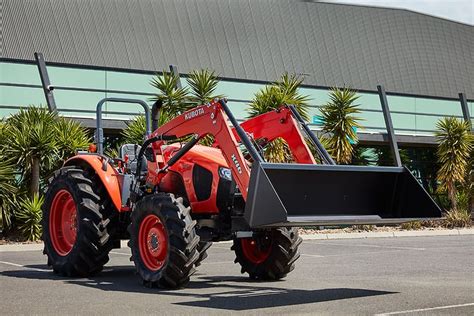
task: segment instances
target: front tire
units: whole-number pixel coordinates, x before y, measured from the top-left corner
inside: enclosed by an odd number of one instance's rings
[[[108,254],[112,247],[112,242],[107,229],[108,220],[104,218],[101,212],[101,207],[107,197],[100,197],[97,188],[98,184],[93,182],[86,171],[75,167],[64,167],[57,171],[50,182],[43,207],[43,229],[44,253],[48,258],[48,265],[52,267],[55,273],[66,276],[89,276],[100,272],[105,264],[109,259]]]
[[[236,256],[235,263],[241,264],[241,273],[248,273],[251,279],[268,280],[277,280],[283,278],[294,269],[294,263],[300,256],[298,248],[302,241],[296,228],[279,228],[265,232],[258,232],[251,238],[235,238],[231,249],[235,251]]]
[[[192,220],[189,212],[190,208],[185,208],[181,198],[176,199],[172,194],[159,193],[144,197],[139,201],[132,213],[131,220],[128,230],[130,237],[129,245],[132,253],[131,259],[134,263],[137,271],[144,285],[148,287],[181,288],[188,284],[191,275],[195,272],[194,265],[200,256],[197,247],[200,240],[194,229],[196,222]]]

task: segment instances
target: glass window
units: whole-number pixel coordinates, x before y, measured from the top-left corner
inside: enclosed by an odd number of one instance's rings
[[[106,90],[113,90],[126,91],[148,93],[156,93],[157,89],[152,86],[151,81],[154,77],[153,75],[143,74],[135,74],[126,72],[108,71],[106,73]]]
[[[104,90],[102,91],[77,91],[57,88],[54,92],[57,105],[61,114],[73,117],[83,117],[94,118],[97,103],[104,97],[120,97],[144,100],[151,106],[150,93],[156,93],[157,89],[149,84],[155,75],[116,71],[112,71],[53,66],[48,66],[48,71],[53,85],[65,87]],[[438,120],[446,116],[454,116],[462,118],[462,110],[458,99],[453,101],[388,95],[388,101],[396,134],[430,135],[434,133]],[[263,88],[266,84],[240,82],[228,80],[221,80],[217,86],[216,93],[226,96],[229,100],[229,107],[238,120],[245,120],[248,116],[248,105],[258,91]],[[31,105],[47,105],[42,89],[38,87],[20,87],[0,85],[0,117],[4,117],[16,112],[21,107]],[[361,133],[385,133],[386,129],[378,93],[357,93],[360,97],[357,101],[362,112],[358,115],[361,119],[362,128],[357,131]],[[36,64],[25,64],[6,62],[0,62],[0,83],[15,84],[41,85]],[[329,91],[321,88],[310,88],[306,87],[299,89],[301,93],[309,96],[309,122],[312,129],[320,129],[322,125],[320,107],[329,102]],[[109,119],[128,120],[144,112],[139,105],[114,103],[106,103],[104,107],[104,118]],[[472,121],[474,121],[474,102],[470,101],[468,105]],[[181,78],[182,86],[187,86],[186,78]],[[123,91],[125,93],[111,93],[107,90]]]
[[[101,89],[104,90],[106,86],[105,83],[105,71],[101,70],[84,69],[49,66],[48,71],[51,83],[56,86],[83,88]]]
[[[5,106],[16,106],[41,105],[41,104],[46,105],[45,97],[42,89],[40,88],[17,87],[13,86],[0,86],[0,105]]]
[[[36,65],[32,64],[24,64],[16,63],[0,62],[0,82],[5,83],[29,84],[32,85],[41,85],[41,82],[38,70]]]
[[[223,95],[229,99],[243,100],[248,101],[253,100],[255,93],[265,86],[265,85],[249,83],[238,82],[226,81],[220,81],[216,89],[216,94],[219,94]]]
[[[78,91],[64,90],[58,89],[54,91],[55,98],[57,107],[60,114],[67,116],[80,117],[84,117],[95,118],[96,104],[97,106],[98,101],[105,97],[106,94],[102,92]]]

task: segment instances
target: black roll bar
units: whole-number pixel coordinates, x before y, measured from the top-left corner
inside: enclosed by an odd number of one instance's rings
[[[102,107],[105,102],[130,103],[139,104],[143,107],[145,112],[146,124],[146,135],[144,135],[144,139],[151,134],[150,111],[148,105],[144,101],[136,99],[119,98],[111,97],[109,98],[105,98],[99,101],[97,105],[96,114],[96,133],[95,138],[96,136],[97,149],[99,154],[103,154],[103,145],[104,141],[102,123]]]

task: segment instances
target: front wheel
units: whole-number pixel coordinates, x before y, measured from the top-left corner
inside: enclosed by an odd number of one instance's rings
[[[284,277],[294,269],[294,263],[300,256],[298,248],[302,241],[296,228],[280,228],[269,231],[261,232],[256,232],[252,238],[235,238],[231,249],[235,251],[236,256],[235,263],[241,264],[241,273],[248,273],[251,279],[270,280],[277,280]]]
[[[128,228],[130,236],[129,246],[132,253],[131,259],[134,263],[137,271],[145,286],[149,287],[158,286],[166,288],[181,288],[188,283],[191,275],[195,272],[194,265],[199,258],[198,245],[200,239],[196,233],[194,227],[196,223],[189,214],[189,208],[185,208],[180,198],[176,199],[172,194],[158,193],[143,198],[137,204],[131,215],[131,223]]]

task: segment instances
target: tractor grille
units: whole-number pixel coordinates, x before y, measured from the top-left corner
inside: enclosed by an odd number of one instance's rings
[[[210,198],[213,178],[212,172],[196,164],[195,164],[193,168],[193,184],[197,199],[200,201],[206,200]]]

